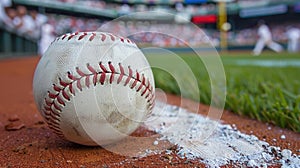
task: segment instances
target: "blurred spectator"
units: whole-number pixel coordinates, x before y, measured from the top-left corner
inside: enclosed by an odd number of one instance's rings
[[[257,42],[253,51],[253,54],[256,56],[260,55],[264,47],[267,46],[271,49],[277,52],[281,52],[282,50],[282,46],[280,44],[276,43],[272,40],[272,36],[271,32],[269,28],[262,19],[258,23],[258,34],[259,38]]]
[[[46,16],[39,13],[35,10],[32,10],[28,13],[30,13],[30,15],[34,22],[34,31],[32,33],[32,37],[36,39],[39,39],[40,38],[42,25],[46,23],[47,22],[47,18]]]
[[[123,15],[128,14],[131,12],[130,6],[128,4],[123,4],[120,8],[119,10],[119,14]]]
[[[55,30],[53,26],[51,24],[47,23],[48,24],[44,24],[41,29],[42,30],[41,35],[41,37],[38,44],[38,51],[39,49],[38,53],[41,55],[43,55],[52,42],[55,40],[55,35],[54,30]]]
[[[4,19],[5,28],[6,28],[11,31],[15,30],[16,26],[20,23],[20,19],[21,18],[17,17],[17,11],[15,9],[11,8],[10,7],[7,11],[7,16],[5,20]]]
[[[300,33],[300,29],[295,27],[288,27],[288,31],[287,29],[286,35],[288,40],[288,46],[287,48],[288,52],[295,52],[299,51],[299,45]]]
[[[27,8],[24,6],[18,6],[17,9],[18,18],[20,19],[19,24],[18,22],[16,26],[18,33],[19,33],[26,36],[32,36],[33,31],[35,31],[35,24],[33,18],[29,15],[27,13]]]
[[[7,14],[9,9],[10,9],[10,8],[12,4],[11,0],[1,0],[0,3],[0,26],[1,24],[5,24],[10,21],[9,20],[9,19]]]

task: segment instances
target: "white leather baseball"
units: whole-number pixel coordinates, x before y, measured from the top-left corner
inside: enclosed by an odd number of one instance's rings
[[[127,136],[135,130],[151,112],[154,105],[154,81],[151,69],[145,57],[138,47],[131,40],[108,33],[100,32],[77,32],[79,33],[66,34],[56,39],[49,47],[37,65],[34,76],[33,83],[34,98],[39,110],[51,129],[60,136],[70,141],[85,145],[106,145],[117,141]]]

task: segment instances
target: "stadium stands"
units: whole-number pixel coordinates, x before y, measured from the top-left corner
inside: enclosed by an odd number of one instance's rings
[[[13,0],[13,7],[1,5],[0,18],[0,26],[3,31],[9,32],[32,42],[37,43],[41,40],[40,32],[43,24],[51,25],[53,28],[49,35],[56,36],[69,32],[84,31],[94,31],[99,30],[112,32],[118,34],[129,35],[133,40],[142,44],[159,46],[164,47],[183,47],[187,44],[197,46],[202,46],[211,43],[218,48],[219,44],[219,30],[216,29],[216,23],[212,23],[207,27],[205,23],[200,23],[198,30],[190,23],[179,23],[175,21],[176,14],[189,13],[189,15],[195,15],[204,16],[209,13],[215,13],[218,7],[213,3],[207,3],[200,5],[191,5],[183,3],[178,3],[169,5],[157,6],[140,3],[135,5],[124,3],[112,3],[111,1],[91,0],[54,0],[56,1],[48,0],[43,1],[33,0]],[[234,26],[228,33],[228,44],[231,46],[244,46],[253,45],[256,40],[256,27],[253,25],[239,26],[238,14],[232,15],[236,9],[228,13],[229,22]],[[270,22],[270,26],[274,40],[285,44],[287,40],[286,31],[287,26],[300,27],[299,22],[295,21],[297,17],[291,20],[287,20],[283,23],[274,22]],[[163,11],[171,13],[165,16],[170,16],[174,12],[173,18],[153,15],[150,16],[142,15],[137,18],[126,18],[110,23],[110,27],[105,27],[105,23],[107,23],[118,16],[135,12],[142,12],[144,11]],[[231,9],[233,5],[243,8],[252,7],[254,5],[252,1],[243,0],[236,3],[230,3],[228,9]],[[277,0],[272,0],[257,5],[271,5],[279,3]],[[74,16],[58,14],[62,9],[67,10]],[[296,4],[294,0],[287,0],[284,5]],[[171,35],[177,35],[173,37],[167,35],[163,35],[162,32],[167,32]],[[251,17],[252,21],[254,22],[259,18]],[[91,14],[89,15],[78,15],[78,13]],[[19,5],[25,5],[28,9],[24,7]],[[37,10],[44,12],[37,13]]]

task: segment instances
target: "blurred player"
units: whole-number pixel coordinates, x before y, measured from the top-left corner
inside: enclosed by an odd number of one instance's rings
[[[289,27],[286,33],[288,41],[288,46],[287,48],[288,52],[296,52],[300,49],[297,47],[299,47],[300,31],[300,29],[299,29],[295,27]]]
[[[271,32],[269,28],[262,19],[258,23],[258,34],[259,38],[257,42],[253,51],[253,54],[256,56],[260,55],[264,47],[267,46],[271,49],[275,51],[276,52],[281,52],[283,49],[281,45],[277,43],[272,40],[272,36]]]

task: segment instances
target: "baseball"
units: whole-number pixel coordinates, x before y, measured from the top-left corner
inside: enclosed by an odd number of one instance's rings
[[[129,39],[108,33],[102,32],[76,32],[78,33],[66,34],[55,39],[40,60],[37,66],[34,74],[33,85],[34,98],[39,111],[49,126],[56,134],[65,139],[80,144],[93,146],[96,145],[107,145],[118,141],[135,131],[151,112],[154,105],[155,94],[154,93],[154,81],[152,72],[148,62],[143,54],[136,44]]]

